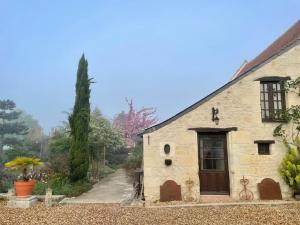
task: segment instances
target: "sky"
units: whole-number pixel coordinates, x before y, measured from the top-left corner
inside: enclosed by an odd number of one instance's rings
[[[258,54],[300,18],[300,1],[296,0],[275,1],[267,0],[238,1],[162,0],[93,0],[85,1],[67,0],[63,1],[59,0],[44,1],[38,0],[0,0],[0,99],[9,99],[14,100],[18,108],[24,110],[38,120],[46,133],[53,127],[60,125],[62,121],[67,119],[66,111],[70,111],[74,105],[76,70],[80,58],[83,52],[89,63],[89,74],[96,83],[92,84],[91,99],[92,107],[99,107],[107,118],[112,119],[116,113],[127,109],[126,98],[133,99],[137,108],[146,107],[156,107],[158,118],[161,122],[204,97],[228,81],[245,59],[250,60]]]

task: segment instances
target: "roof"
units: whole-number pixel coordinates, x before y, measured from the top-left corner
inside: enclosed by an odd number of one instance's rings
[[[245,65],[238,73],[236,77],[240,76],[245,73],[251,70],[265,61],[273,56],[277,54],[282,50],[299,39],[300,35],[300,20],[298,20],[294,25],[283,34],[275,41],[268,47],[256,57]]]
[[[172,117],[158,124],[148,128],[143,131],[141,135],[152,132],[163,127],[168,124],[182,116],[198,107],[229,87],[240,80],[244,77],[248,75],[252,71],[272,58],[277,56],[290,47],[300,39],[300,19],[294,25],[274,42],[255,58],[246,64],[241,66],[241,67],[234,76],[233,79],[221,87],[202,99],[192,105],[181,111]]]

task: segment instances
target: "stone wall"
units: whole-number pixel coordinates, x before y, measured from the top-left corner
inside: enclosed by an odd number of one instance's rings
[[[290,196],[289,189],[282,180],[278,172],[278,167],[285,153],[285,149],[281,143],[272,136],[273,130],[279,123],[263,123],[261,119],[260,98],[260,82],[254,80],[261,77],[270,76],[289,76],[293,79],[300,76],[300,45],[295,46],[246,76],[209,100],[193,110],[167,125],[151,133],[144,134],[143,138],[144,142],[144,174],[145,196],[147,201],[154,201],[159,200],[159,194],[160,186],[167,180],[174,180],[181,186],[183,199],[186,200],[190,199],[198,200],[200,196],[200,188],[198,172],[198,154],[197,133],[187,129],[195,127],[210,127],[217,128],[238,127],[238,131],[232,131],[227,134],[228,156],[230,183],[230,195],[234,198],[238,198],[238,195],[242,188],[240,184],[240,180],[243,175],[250,181],[248,188],[253,192],[256,199],[258,198],[257,185],[263,178],[269,177],[280,183],[284,199]],[[271,145],[271,155],[258,155],[257,150],[257,144],[254,144],[254,140],[275,140],[275,144]],[[211,119],[211,107],[218,107],[220,121],[218,126]],[[294,94],[287,95],[287,107],[295,104],[299,104],[299,97]],[[171,148],[170,156],[166,157],[163,148],[165,144],[169,144]],[[164,161],[167,157],[173,160],[173,164],[169,167],[165,166]],[[186,182],[189,178],[194,184],[190,193]]]

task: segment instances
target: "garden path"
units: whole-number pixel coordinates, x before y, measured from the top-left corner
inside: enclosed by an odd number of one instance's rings
[[[64,202],[68,203],[120,203],[125,200],[131,197],[133,191],[133,187],[131,179],[126,173],[126,171],[122,168],[100,180],[97,184],[95,184],[91,190],[75,198],[68,199],[68,200]]]

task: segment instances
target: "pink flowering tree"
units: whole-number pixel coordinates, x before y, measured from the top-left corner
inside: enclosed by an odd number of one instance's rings
[[[128,112],[126,112],[122,111],[122,112],[116,115],[113,121],[113,127],[119,129],[121,132],[124,138],[127,147],[129,148],[134,147],[136,143],[138,140],[138,134],[145,129],[157,123],[158,121],[157,117],[156,116],[156,110],[153,108],[147,108],[143,107],[142,109],[138,110],[134,109],[134,105],[132,100],[129,101],[126,99],[129,109],[128,107]]]

